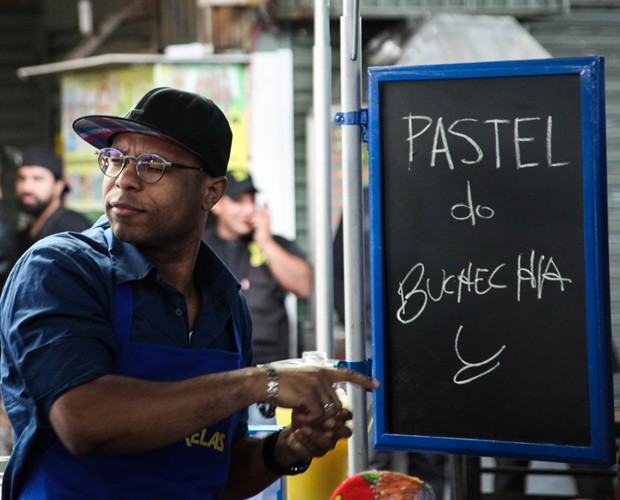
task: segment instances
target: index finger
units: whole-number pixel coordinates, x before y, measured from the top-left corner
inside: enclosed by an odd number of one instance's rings
[[[347,382],[357,385],[367,390],[372,390],[380,388],[380,382],[359,372],[344,368],[337,368],[328,370],[327,369],[328,377],[332,383]]]

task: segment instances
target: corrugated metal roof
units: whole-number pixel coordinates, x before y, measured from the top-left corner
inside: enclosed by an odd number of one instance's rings
[[[384,38],[368,55],[368,63],[373,66],[390,65],[413,65],[442,64],[507,60],[538,59],[551,57],[548,51],[511,16],[492,16],[445,14],[431,16],[413,29],[411,24],[402,27],[400,32]],[[403,37],[403,30],[410,30]]]
[[[391,19],[410,17],[427,13],[443,13],[510,15],[522,18],[531,18],[543,15],[560,14],[569,10],[571,0],[359,0],[360,14],[367,19]],[[281,18],[294,19],[312,18],[314,10],[314,0],[276,0],[276,15]],[[336,17],[341,15],[347,0],[332,0],[329,5],[330,15]]]

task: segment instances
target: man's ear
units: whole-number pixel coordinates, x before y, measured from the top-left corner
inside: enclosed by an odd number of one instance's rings
[[[227,184],[227,180],[225,176],[220,176],[218,177],[212,177],[208,179],[207,184],[207,190],[204,201],[206,206],[207,211],[211,209],[221,198],[224,194],[226,190]]]
[[[60,198],[62,198],[64,193],[67,186],[66,182],[62,179],[57,179],[56,181],[55,179],[54,189],[55,197]]]

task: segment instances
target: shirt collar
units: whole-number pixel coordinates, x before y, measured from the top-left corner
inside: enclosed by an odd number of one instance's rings
[[[103,233],[108,247],[115,275],[116,284],[144,279],[150,272],[157,272],[155,265],[137,248],[132,244],[121,241],[114,236],[106,216],[102,216],[95,224]],[[196,273],[202,286],[215,292],[223,293],[226,303],[239,293],[240,285],[237,279],[211,248],[201,241],[196,267]]]

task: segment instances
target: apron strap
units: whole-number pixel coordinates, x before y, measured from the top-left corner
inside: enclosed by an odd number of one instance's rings
[[[113,321],[113,328],[117,336],[122,339],[129,341],[131,331],[133,307],[133,291],[130,283],[123,283],[115,286],[115,299]]]
[[[133,291],[130,283],[123,283],[115,286],[115,298],[113,320],[113,328],[117,336],[121,339],[129,340],[131,331],[133,308]],[[112,242],[112,230],[108,226],[104,231],[104,237],[109,248]],[[107,217],[103,216],[95,223],[94,227],[104,227],[109,224]]]
[[[242,359],[243,359],[243,355],[241,341],[240,334],[236,324],[233,317],[231,315],[231,321],[233,329],[233,332],[236,350],[237,353],[241,354]]]

